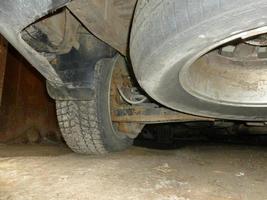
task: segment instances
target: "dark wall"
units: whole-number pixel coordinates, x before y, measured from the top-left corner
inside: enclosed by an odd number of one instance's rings
[[[0,142],[27,142],[28,139],[32,142],[35,140],[40,140],[48,135],[59,136],[60,134],[57,124],[54,100],[50,99],[46,91],[45,80],[17,51],[10,47],[7,55],[5,76],[4,81],[2,101],[0,109]]]

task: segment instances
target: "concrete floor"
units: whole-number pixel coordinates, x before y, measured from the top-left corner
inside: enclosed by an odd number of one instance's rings
[[[113,154],[101,157],[76,155],[65,147],[45,146],[14,146],[0,145],[0,200],[7,200],[51,200],[55,199],[70,200],[137,200],[242,200],[262,200],[267,199],[267,148],[259,147],[219,145],[195,145],[187,146],[177,150],[164,151],[133,147],[125,152]]]

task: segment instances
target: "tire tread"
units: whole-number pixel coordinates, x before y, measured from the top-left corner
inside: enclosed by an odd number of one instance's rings
[[[103,135],[101,135],[102,131],[100,129],[99,120],[97,115],[96,106],[96,100],[92,100],[90,101],[57,101],[56,104],[57,115],[60,129],[67,144],[74,152],[85,154],[103,154],[107,153],[103,140]]]

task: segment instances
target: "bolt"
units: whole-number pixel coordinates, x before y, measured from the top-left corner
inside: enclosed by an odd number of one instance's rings
[[[234,56],[234,52],[236,48],[235,46],[229,45],[224,47],[220,50],[222,51],[219,53],[223,56],[229,57],[233,57]]]

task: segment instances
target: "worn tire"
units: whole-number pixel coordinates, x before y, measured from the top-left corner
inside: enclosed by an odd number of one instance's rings
[[[58,122],[63,136],[68,146],[75,152],[83,154],[104,154],[108,152],[118,151],[128,148],[132,143],[133,140],[124,135],[117,133],[112,124],[109,105],[110,86],[115,59],[104,59],[97,63],[94,79],[94,87],[95,94],[90,101],[61,101],[57,100],[56,102]]]
[[[208,100],[204,100],[193,95],[183,85],[183,78],[189,66],[202,56],[220,45],[239,38],[245,38],[266,32],[267,18],[267,0],[261,0],[186,0],[139,0],[136,9],[131,36],[130,55],[136,77],[142,88],[154,99],[160,103],[172,109],[191,114],[216,118],[252,121],[263,120],[267,120],[267,109],[266,105],[254,106],[225,105],[218,101],[214,102]]]

